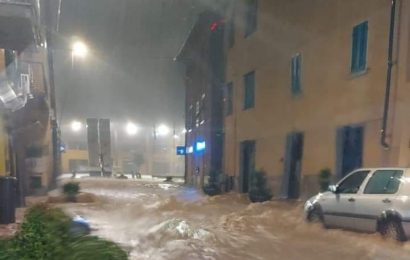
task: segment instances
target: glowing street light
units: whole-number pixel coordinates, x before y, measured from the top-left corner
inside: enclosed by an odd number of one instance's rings
[[[137,124],[136,126],[134,123],[130,122],[128,122],[125,129],[127,134],[131,136],[133,136],[137,134],[138,130]]]
[[[83,126],[81,122],[74,120],[76,121],[72,121],[71,126],[71,130],[74,132],[79,132],[81,130]]]
[[[167,126],[163,124],[159,126],[156,131],[159,136],[165,136],[169,134],[170,132],[170,128]]]
[[[88,48],[86,44],[80,41],[76,41],[72,46],[72,56],[78,57],[81,58],[85,58],[87,56],[88,52]]]

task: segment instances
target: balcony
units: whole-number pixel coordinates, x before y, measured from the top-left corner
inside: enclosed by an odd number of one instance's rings
[[[39,32],[38,28],[39,24],[39,0],[0,0],[0,48],[21,51],[28,47],[31,43],[37,43],[39,39]]]

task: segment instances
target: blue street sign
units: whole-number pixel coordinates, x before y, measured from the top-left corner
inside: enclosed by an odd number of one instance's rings
[[[176,149],[176,154],[182,156],[186,155],[186,150],[185,146],[177,146]]]

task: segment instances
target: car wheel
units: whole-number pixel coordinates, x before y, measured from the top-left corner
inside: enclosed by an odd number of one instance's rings
[[[315,223],[322,223],[323,225],[323,216],[321,211],[320,208],[316,207],[310,211],[307,217],[308,222]]]
[[[405,241],[406,237],[402,226],[400,221],[398,220],[390,220],[383,224],[382,225],[380,231],[381,235],[386,239],[398,241]]]

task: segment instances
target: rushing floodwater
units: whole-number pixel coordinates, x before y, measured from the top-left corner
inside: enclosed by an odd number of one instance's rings
[[[301,205],[276,202],[250,204],[244,196],[234,194],[212,197],[203,196],[195,190],[183,187],[178,184],[168,184],[157,182],[148,182],[124,180],[83,180],[82,190],[96,194],[100,202],[89,205],[73,204],[66,207],[69,212],[82,215],[89,219],[97,235],[108,238],[122,244],[131,249],[130,259],[175,259],[179,260],[188,259],[410,259],[410,242],[399,244],[382,240],[377,234],[369,235],[331,229],[327,231],[320,226],[304,223]]]

